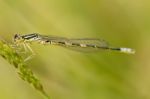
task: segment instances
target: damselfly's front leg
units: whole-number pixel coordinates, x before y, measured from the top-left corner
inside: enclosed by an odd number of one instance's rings
[[[26,58],[25,58],[24,62],[25,60],[25,62],[31,59],[36,55],[30,46],[26,43],[24,43],[23,46],[26,53],[29,52],[32,54],[30,55]]]

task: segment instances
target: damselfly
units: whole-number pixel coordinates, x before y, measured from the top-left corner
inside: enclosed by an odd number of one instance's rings
[[[47,36],[36,33],[31,33],[33,34],[27,34],[23,35],[17,34],[14,35],[14,41],[17,45],[22,44],[23,44],[25,49],[27,48],[32,52],[33,52],[29,45],[28,44],[32,42],[37,42],[41,44],[57,45],[61,46],[75,50],[89,52],[90,50],[90,52],[102,50],[108,50],[117,51],[130,54],[134,54],[135,52],[136,51],[130,48],[118,47],[113,47],[109,46],[109,44],[105,41],[100,39],[88,38],[71,39],[63,37],[57,37],[51,36]]]

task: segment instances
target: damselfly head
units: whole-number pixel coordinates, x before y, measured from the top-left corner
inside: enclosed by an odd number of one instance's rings
[[[23,40],[21,35],[19,34],[15,34],[13,40],[15,43],[21,42]]]

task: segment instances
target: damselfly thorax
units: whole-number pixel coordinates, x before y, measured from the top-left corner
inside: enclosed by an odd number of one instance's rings
[[[33,52],[31,48],[29,47],[28,43],[37,42],[41,44],[45,44],[54,45],[62,46],[73,50],[85,52],[92,52],[102,50],[112,50],[130,54],[134,54],[135,52],[136,51],[130,48],[114,47],[109,46],[109,44],[105,41],[100,39],[90,38],[84,38],[72,39],[63,37],[51,36],[42,35],[37,33],[33,33],[31,34],[24,34],[26,35],[15,34],[14,39],[14,41],[17,45],[22,44],[25,46],[23,47],[27,46],[27,48],[31,50]]]

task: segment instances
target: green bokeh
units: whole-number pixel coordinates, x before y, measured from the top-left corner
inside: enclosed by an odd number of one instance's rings
[[[149,63],[150,55],[150,48],[149,44],[150,40],[150,1],[144,0],[0,0],[0,38],[1,38],[8,42],[12,42],[12,38],[15,33],[19,33],[24,34],[36,32],[46,35],[52,35],[73,38],[84,38],[82,37],[102,38],[108,41],[112,46],[130,47],[136,49],[136,55],[130,55],[114,52],[109,52],[83,53],[70,50],[57,46],[45,46],[37,44],[32,44],[31,46],[37,55],[31,60],[28,63],[30,67],[41,80],[48,94],[54,99],[150,99],[150,71],[150,61]],[[33,88],[19,78],[13,67],[2,58],[0,58],[0,99],[43,99],[44,97]]]

